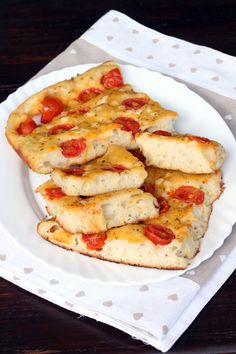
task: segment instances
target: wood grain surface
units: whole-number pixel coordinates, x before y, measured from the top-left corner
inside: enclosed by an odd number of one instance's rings
[[[166,34],[178,37],[201,45],[205,45],[232,55],[236,56],[236,0],[217,1],[155,0],[118,1],[108,0],[99,1],[53,0],[27,0],[0,0],[0,97],[1,101],[23,84],[78,37],[101,16],[110,9],[122,11],[143,24]],[[154,348],[132,338],[128,335],[109,326],[67,311],[39,298],[0,278],[0,353],[51,353],[120,354],[153,354],[157,352]],[[207,305],[169,352],[179,354],[191,354],[236,353],[236,274],[234,273]]]

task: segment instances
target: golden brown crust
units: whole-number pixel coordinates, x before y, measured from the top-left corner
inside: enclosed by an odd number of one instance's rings
[[[52,172],[51,176],[55,184],[62,188],[63,192],[68,195],[75,196],[90,196],[120,190],[131,188],[139,188],[143,183],[147,175],[144,165],[134,156],[124,148],[120,146],[111,144],[108,148],[105,154],[101,157],[94,160],[87,164],[85,164],[76,171],[81,171],[81,175],[72,174],[77,169],[67,170],[56,169]]]

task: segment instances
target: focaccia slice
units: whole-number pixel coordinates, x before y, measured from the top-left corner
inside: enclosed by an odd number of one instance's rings
[[[72,233],[81,232],[87,234],[91,234],[105,231],[110,228],[127,224],[137,222],[158,216],[158,204],[155,198],[149,193],[145,193],[139,189],[130,189],[107,193],[87,198],[83,198],[72,196],[66,196],[59,187],[58,187],[50,180],[39,187],[36,191],[40,193],[45,199],[47,206],[47,210],[62,226],[66,230]]]
[[[183,172],[167,170],[154,167],[148,167],[146,168],[148,175],[144,184],[144,190],[151,192],[154,195],[166,199],[170,203],[178,202],[183,203],[201,205],[199,204],[211,205],[221,194],[223,190],[222,172],[219,169],[217,172],[210,174],[188,174]]]
[[[90,196],[130,188],[139,188],[143,183],[147,175],[143,164],[135,157],[123,147],[115,145],[110,145],[106,153],[101,157],[96,159],[89,163],[82,166],[78,165],[73,165],[64,170],[56,169],[51,174],[52,179],[56,185],[60,187],[66,195],[73,196]]]
[[[207,222],[211,211],[211,207],[196,207],[201,210],[197,212],[193,208],[189,207],[184,210],[167,213],[164,218],[162,216],[152,220],[152,224],[132,224],[110,229],[105,233],[87,236],[77,233],[72,234],[66,231],[54,220],[44,221],[38,224],[38,233],[44,238],[52,243],[64,248],[97,258],[118,263],[126,264],[144,267],[163,269],[186,269],[194,256],[196,255],[199,249],[200,239],[203,235],[207,227]],[[159,244],[150,239],[147,235],[150,225],[157,225],[162,235],[167,231],[174,233],[174,237],[169,244]]]
[[[136,136],[136,141],[146,160],[146,165],[173,170],[179,170],[183,172],[200,174],[203,173],[213,173],[221,167],[226,157],[226,153],[222,145],[215,141],[200,137],[189,135],[184,135],[172,134],[165,132],[158,132],[155,134],[146,132]]]
[[[66,168],[72,164],[84,164],[104,154],[108,148],[109,140],[116,128],[116,124],[99,124],[89,125],[84,122],[78,130],[70,130],[57,134],[46,135],[37,133],[28,135],[17,152],[33,171],[45,174],[50,173],[55,168]]]
[[[9,141],[17,151],[22,142],[22,138],[26,136],[35,129],[39,125],[48,123],[54,118],[63,112],[73,109],[79,109],[86,99],[90,99],[93,95],[100,94],[106,89],[113,87],[119,87],[123,86],[123,81],[119,66],[114,61],[109,61],[87,71],[86,72],[71,79],[62,81],[50,86],[31,96],[27,99],[12,112],[8,120],[6,130],[6,134]],[[26,125],[26,130],[23,125],[19,130],[21,123],[31,122],[32,118],[39,115],[41,117],[40,122],[35,122],[36,127],[31,124]],[[112,76],[111,73],[113,73],[113,85],[110,78],[110,85],[109,82],[109,75]],[[114,70],[116,74],[116,81],[114,78]]]
[[[10,143],[16,151],[34,172],[48,174],[55,168],[64,168],[73,163],[83,164],[105,153],[107,146],[111,143],[123,146],[128,149],[137,149],[135,134],[140,131],[152,131],[157,129],[174,130],[174,123],[177,118],[177,113],[161,107],[159,103],[154,101],[144,93],[133,92],[131,85],[124,85],[123,79],[119,66],[113,62],[107,62],[84,73],[70,80],[63,81],[49,87],[32,96],[22,103],[9,117],[6,130],[6,135]],[[66,144],[66,154],[62,153],[61,148],[62,144]]]
[[[95,153],[97,140],[100,142],[104,139],[104,133],[107,139],[112,125],[113,131],[118,125],[107,124],[100,127],[102,131],[98,131],[98,140],[95,133],[92,140],[90,136],[91,144],[87,144],[87,150],[81,157],[77,148],[78,155],[69,156],[57,155],[60,150],[60,144],[67,140],[84,138],[83,131],[85,128],[85,139],[87,130],[91,130],[92,134],[99,126],[83,125],[79,126],[70,121],[70,111],[76,109],[78,110],[86,101],[97,95],[100,95],[104,90],[116,87],[121,87],[124,85],[123,80],[119,66],[113,62],[113,60],[91,69],[86,72],[71,79],[63,81],[48,87],[30,97],[14,110],[9,117],[6,129],[6,135],[9,142],[22,159],[36,172],[41,173],[50,173],[54,167],[62,167],[75,161],[79,163],[84,163],[104,153],[107,147],[102,151],[98,148],[98,154]],[[76,147],[81,146],[81,141],[75,143]],[[55,124],[49,125],[54,120],[56,120],[56,128]],[[85,112],[82,108],[81,115]],[[96,145],[94,149],[92,145]]]
[[[142,92],[135,92],[130,85],[125,85],[122,87],[106,90],[100,95],[93,98],[81,106],[79,111],[74,110],[70,114],[80,120],[85,120],[90,123],[97,122],[106,123],[117,122],[123,130],[135,133],[138,131],[154,131],[158,129],[162,129],[170,132],[174,130],[174,123],[178,117],[177,113],[161,106],[159,102],[155,101],[146,94]],[[82,116],[79,112],[84,109],[84,113]],[[64,112],[65,115],[68,112]]]

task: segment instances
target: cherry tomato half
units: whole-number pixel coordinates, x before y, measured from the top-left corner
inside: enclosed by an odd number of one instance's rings
[[[172,136],[172,134],[170,132],[162,130],[157,130],[151,133],[154,134],[164,136]]]
[[[114,122],[119,124],[122,125],[122,130],[129,131],[131,131],[133,135],[133,136],[140,131],[140,123],[135,120],[131,118],[127,117],[119,117],[115,119]]]
[[[122,103],[126,108],[135,109],[135,110],[139,109],[146,104],[147,104],[149,100],[146,98],[128,98],[130,99],[125,99]]]
[[[84,169],[80,167],[76,168],[78,167],[70,167],[62,171],[69,175],[80,176],[82,176],[84,172]]]
[[[41,103],[41,106],[40,111],[42,115],[41,118],[41,123],[47,123],[51,121],[54,117],[58,115],[63,111],[64,107],[62,102],[57,98],[52,97],[48,96],[49,97],[45,97]]]
[[[63,156],[67,158],[79,156],[84,150],[86,147],[86,140],[85,138],[82,138],[78,139],[72,139],[64,142],[59,146],[61,147]]]
[[[105,88],[110,89],[108,88],[120,87],[124,85],[122,76],[120,71],[118,68],[114,68],[116,69],[113,69],[101,77],[101,82]]]
[[[95,97],[98,95],[100,95],[103,91],[103,90],[98,88],[92,87],[87,89],[86,89],[80,92],[79,96],[78,97],[78,101],[82,102],[86,102]]]
[[[54,188],[48,188],[44,191],[46,191],[46,195],[48,198],[48,199],[52,200],[60,198],[64,196],[65,196],[65,194],[60,187],[56,187]]]
[[[82,234],[82,239],[86,244],[87,248],[93,250],[101,250],[104,245],[107,238],[105,231],[100,233],[90,235],[88,234]]]
[[[172,230],[164,226],[156,224],[148,224],[145,228],[145,235],[156,245],[166,245],[170,243],[175,237],[175,235]]]
[[[192,186],[182,186],[171,192],[170,196],[175,199],[177,199],[183,201],[187,203],[193,203],[197,205],[203,204],[205,195],[203,191],[199,189]]]
[[[167,212],[170,208],[170,206],[165,198],[161,196],[160,196],[156,198],[158,199],[157,200],[159,204],[159,213],[161,214]]]
[[[37,124],[33,121],[35,120],[29,119],[31,120],[27,120],[19,125],[19,127],[15,130],[21,135],[27,135],[31,133],[37,126]]]

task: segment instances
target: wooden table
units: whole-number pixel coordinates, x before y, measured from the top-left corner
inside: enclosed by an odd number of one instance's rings
[[[35,74],[48,62],[79,36],[102,15],[112,8],[123,12],[144,24],[163,33],[171,35],[202,45],[209,46],[232,55],[236,55],[236,1],[232,0],[217,1],[155,0],[120,1],[104,0],[100,2],[91,1],[61,0],[37,1],[1,0],[0,5],[0,100],[4,100],[9,94]],[[78,319],[78,315],[60,308],[27,292],[0,278],[0,353],[84,353],[88,354],[97,353],[122,353],[149,354],[157,352],[154,348],[144,345],[141,341],[133,340],[127,335],[111,327],[87,318]],[[182,336],[170,351],[170,353],[199,353],[204,354],[211,353],[236,353],[236,277],[234,273],[199,315],[192,325]]]

